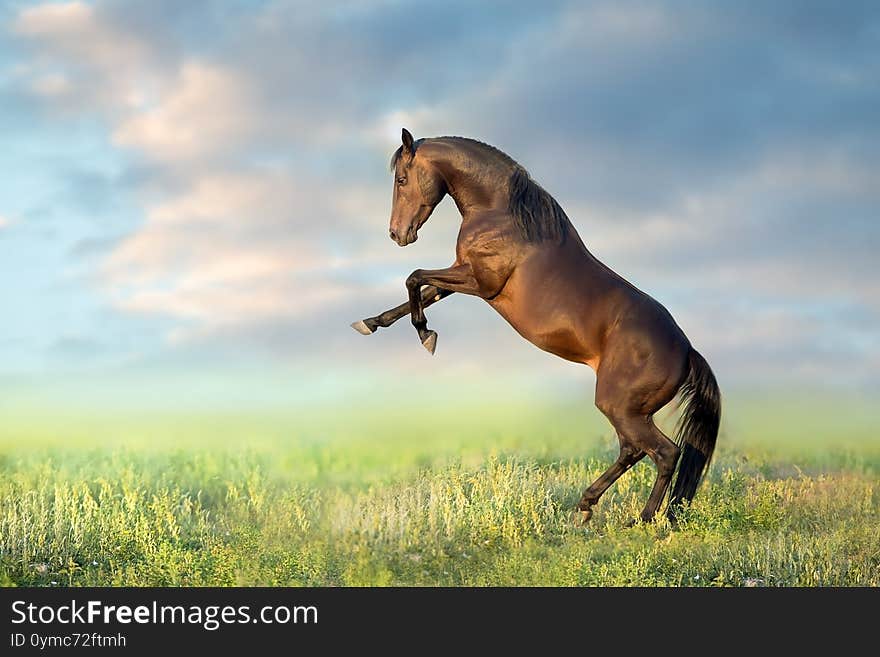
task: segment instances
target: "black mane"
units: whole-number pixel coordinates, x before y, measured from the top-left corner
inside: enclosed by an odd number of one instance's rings
[[[563,209],[551,195],[533,180],[527,171],[508,155],[496,147],[474,139],[455,136],[444,136],[435,139],[449,139],[465,141],[479,145],[502,159],[504,163],[513,169],[508,179],[509,199],[508,210],[523,239],[528,242],[538,242],[546,240],[565,240],[570,223]],[[392,154],[389,168],[394,172],[403,152],[403,145]],[[415,152],[424,139],[414,141],[413,147]]]
[[[531,178],[525,169],[517,165],[509,180],[509,211],[523,239],[529,242],[538,242],[546,240],[564,240],[568,234],[569,220],[564,211],[555,199]]]

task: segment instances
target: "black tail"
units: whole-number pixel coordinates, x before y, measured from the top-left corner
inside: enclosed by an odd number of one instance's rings
[[[704,473],[710,463],[715,446],[720,423],[721,407],[721,394],[713,373],[705,359],[695,350],[691,349],[689,356],[689,373],[679,391],[684,410],[678,423],[676,431],[676,439],[683,447],[677,476],[671,495],[668,511],[670,518],[674,519],[676,510],[680,507],[682,500],[692,500]]]

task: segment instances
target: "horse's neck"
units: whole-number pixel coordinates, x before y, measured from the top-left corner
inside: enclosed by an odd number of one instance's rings
[[[491,154],[470,144],[466,149],[453,149],[449,156],[436,164],[447,185],[448,192],[455,202],[463,218],[467,219],[470,214],[481,213],[495,209],[507,208],[509,167],[500,162]]]

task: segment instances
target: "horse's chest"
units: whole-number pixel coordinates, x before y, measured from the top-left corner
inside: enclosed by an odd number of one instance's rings
[[[568,322],[555,322],[550,318],[536,313],[534,309],[523,308],[503,294],[488,302],[525,339],[544,351],[551,353],[567,360],[586,363],[592,365],[589,354],[575,325]]]
[[[515,272],[499,294],[487,302],[524,338],[539,348],[568,360],[593,365],[594,353],[585,334],[584,322],[578,311],[578,304],[572,303],[574,294],[564,294],[559,286],[553,284],[552,277],[546,276],[537,281],[522,276],[520,272]]]
[[[501,252],[494,252],[488,249],[473,248],[466,250],[462,250],[458,255],[459,262],[468,264],[479,291],[480,296],[487,299],[495,297],[506,285],[513,269],[508,254]]]

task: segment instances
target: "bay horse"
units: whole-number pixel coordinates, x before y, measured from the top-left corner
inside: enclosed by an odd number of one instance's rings
[[[402,247],[415,242],[420,229],[446,194],[452,197],[462,217],[454,262],[449,268],[413,271],[406,280],[408,302],[351,326],[366,336],[408,314],[424,346],[433,355],[438,335],[428,328],[424,309],[453,293],[474,295],[487,301],[521,336],[543,350],[570,361],[586,364],[596,371],[595,404],[616,429],[620,449],[618,459],[584,491],[577,507],[585,523],[602,494],[623,474],[647,454],[657,467],[657,477],[640,519],[651,522],[667,494],[678,462],[678,472],[666,512],[672,522],[683,501],[691,501],[714,452],[720,421],[721,395],[713,372],[665,308],[591,255],[560,205],[512,158],[490,145],[460,136],[416,139],[404,127],[401,145],[390,159],[394,178],[389,237]],[[673,441],[654,424],[653,415],[678,395],[683,409]]]

